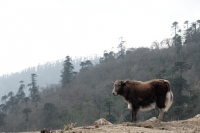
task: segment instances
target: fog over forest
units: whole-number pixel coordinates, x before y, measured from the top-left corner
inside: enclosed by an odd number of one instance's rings
[[[18,72],[8,74],[4,74],[0,76],[0,90],[1,88],[0,97],[1,97],[6,94],[7,94],[11,91],[15,93],[16,93],[20,84],[19,82],[22,80],[24,81],[24,84],[28,85],[31,81],[31,74],[33,73],[37,74],[37,83],[40,88],[44,88],[52,84],[59,84],[61,79],[60,74],[61,76],[61,71],[63,67],[63,61],[65,60],[57,60],[59,61],[52,62],[48,62],[44,64],[36,66],[37,67],[30,67]],[[72,61],[73,66],[74,64],[74,70],[78,72],[79,72],[80,68],[81,68],[80,64],[82,61],[91,60],[93,64],[95,64],[99,63],[99,58],[101,57],[98,57],[94,55],[95,56],[86,57],[82,57],[76,58],[73,60]],[[25,90],[25,91],[27,95],[29,91],[26,85]]]

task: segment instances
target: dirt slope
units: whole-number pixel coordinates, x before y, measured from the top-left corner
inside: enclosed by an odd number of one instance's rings
[[[200,133],[200,114],[193,118],[185,120],[178,121],[164,122],[160,123],[162,124],[158,124],[154,121],[156,121],[156,118],[153,118],[144,122],[140,122],[135,124],[133,123],[114,124],[110,124],[106,125],[96,124],[92,126],[78,127],[71,130],[63,131],[65,133]]]
[[[143,122],[133,123],[129,123],[129,122],[121,124],[113,124],[109,122],[104,119],[103,118],[96,121],[94,123],[92,126],[87,126],[71,128],[73,127],[70,125],[64,127],[67,127],[66,130],[56,130],[49,132],[45,132],[48,133],[200,133],[200,114],[199,114],[194,117],[186,120],[174,121],[166,122],[162,122],[159,124],[156,123],[156,120],[158,120],[154,117],[148,120]],[[40,133],[39,131],[37,132],[27,132],[30,133]]]

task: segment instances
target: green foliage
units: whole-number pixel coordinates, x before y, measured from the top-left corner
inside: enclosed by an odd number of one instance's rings
[[[26,84],[22,84],[25,82],[21,80],[19,83],[20,83],[20,86],[18,91],[16,95],[16,96],[20,103],[21,102],[22,102],[26,95],[24,91],[25,85]]]
[[[26,97],[22,100],[26,103],[26,108],[29,100],[30,102],[30,98],[28,97]]]
[[[55,111],[56,113],[56,108],[54,104],[52,103],[45,103],[43,108],[44,122],[46,127],[51,127],[52,129],[52,125],[54,127],[52,124],[52,123],[54,116]]]
[[[184,110],[183,106],[175,106],[171,108],[170,111],[170,115],[171,115],[177,119],[179,120],[180,118],[183,114],[183,110]]]
[[[193,101],[194,101],[199,98],[199,95],[197,94],[195,94],[191,96],[190,100]]]
[[[1,111],[3,114],[7,114],[8,108],[9,108],[8,104],[1,104],[0,107]]]
[[[71,57],[70,56],[66,56],[65,60],[63,64],[63,70],[61,72],[61,80],[62,86],[63,88],[67,86],[66,85],[70,83],[75,75],[74,76],[75,73],[73,71],[74,67],[72,63]]]
[[[5,121],[6,115],[0,112],[0,128],[6,124]]]
[[[179,61],[175,63],[174,66],[174,70],[179,72],[179,75],[182,76],[183,72],[189,70],[187,69],[191,69],[190,68],[186,62],[184,61]]]
[[[31,83],[27,85],[27,86],[31,87],[29,89],[30,93],[30,97],[33,102],[35,102],[35,107],[37,107],[37,105],[40,100],[39,91],[39,87],[38,89],[36,79],[37,75],[33,73],[32,75],[31,73]]]
[[[55,110],[57,108],[53,105],[55,104],[50,103],[45,103],[44,106],[43,110],[44,110],[47,115],[51,115]]]
[[[32,112],[30,108],[26,108],[21,112],[24,113],[25,116],[27,116]],[[27,121],[27,120],[26,119],[26,121]]]
[[[111,61],[115,59],[115,53],[112,51],[111,51],[108,53],[105,49],[103,56],[104,57],[101,57],[99,62],[102,63]]]
[[[28,122],[29,120],[29,114],[32,112],[30,108],[25,108],[25,110],[24,108],[22,112],[25,116],[25,121]]]
[[[5,103],[6,103],[7,97],[8,99],[7,95],[6,95],[2,96],[2,97],[1,101]]]
[[[104,104],[105,107],[108,112],[107,116],[106,114],[106,119],[111,122],[113,123],[117,121],[116,120],[115,118],[111,113],[112,111],[113,113],[112,108],[114,105],[114,101],[110,98],[112,97],[105,99]]]
[[[29,116],[32,111],[30,108],[25,108],[25,110],[24,108],[22,112],[25,116],[25,120],[26,126],[26,130],[28,130],[28,128]]]
[[[84,61],[86,62],[82,61],[80,64],[81,68],[81,70],[86,69],[93,66],[92,62],[89,60]]]

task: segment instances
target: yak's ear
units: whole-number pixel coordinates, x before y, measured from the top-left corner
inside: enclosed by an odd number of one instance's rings
[[[121,81],[121,85],[124,86],[126,86],[126,81]]]

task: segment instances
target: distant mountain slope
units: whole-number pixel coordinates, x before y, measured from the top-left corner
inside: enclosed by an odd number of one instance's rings
[[[4,96],[2,95],[6,95],[11,91],[15,92],[13,93],[15,94],[20,86],[19,81],[23,80],[25,85],[26,85],[25,92],[29,92],[28,91],[27,83],[28,85],[31,81],[31,74],[33,73],[37,74],[37,79],[36,77],[37,83],[37,84],[39,87],[40,88],[45,87],[52,84],[58,84],[60,81],[61,70],[63,69],[62,63],[63,65],[63,60],[57,60],[59,61],[52,62],[48,62],[42,65],[38,65],[37,67],[31,67],[23,70],[23,71],[6,75],[0,76],[0,88],[1,92],[0,93],[0,97]],[[99,61],[99,59],[96,55],[95,57],[87,57],[77,58],[74,60],[72,62],[74,66],[74,71],[79,71],[81,67],[80,66],[81,61],[84,61],[88,59],[89,58],[91,58],[91,62],[96,65]]]

